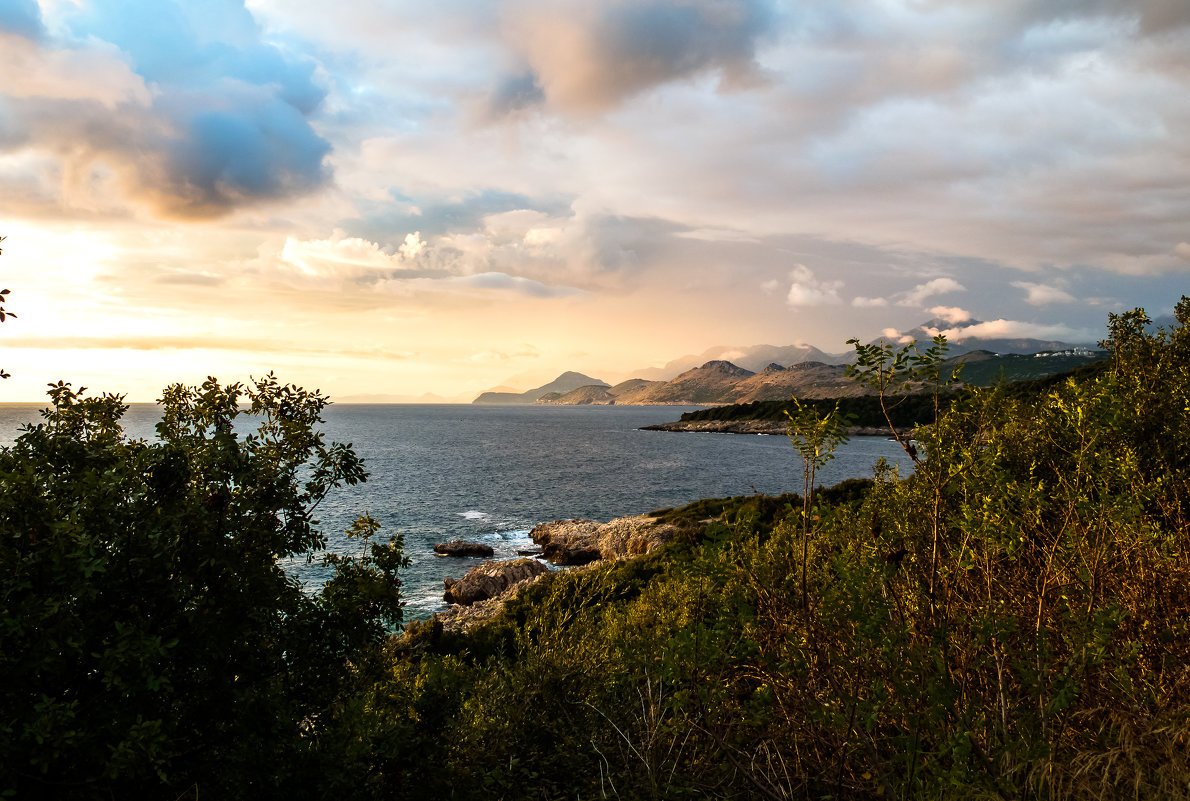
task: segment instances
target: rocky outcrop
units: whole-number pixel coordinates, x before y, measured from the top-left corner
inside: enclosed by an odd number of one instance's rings
[[[490,557],[494,555],[493,547],[480,543],[473,543],[462,540],[455,540],[450,542],[434,544],[433,549],[439,556],[464,557]]]
[[[531,580],[548,571],[549,567],[534,559],[524,558],[510,561],[490,562],[474,567],[461,579],[444,578],[445,593],[444,598],[448,603],[468,605],[498,596],[520,583]]]
[[[530,534],[556,564],[571,565],[585,564],[579,570],[599,569],[598,560],[622,559],[646,553],[673,538],[678,529],[671,524],[661,524],[648,515],[614,519],[607,523],[581,519],[556,521],[539,525]],[[547,566],[534,559],[520,559],[513,561],[491,562],[475,567],[459,580],[445,579],[445,599],[452,604],[447,610],[436,613],[429,624],[447,632],[466,632],[495,618],[509,600],[551,571]]]
[[[600,559],[620,559],[647,553],[654,548],[673,539],[678,529],[672,524],[658,522],[655,518],[642,515],[618,518],[606,523],[585,519],[561,520],[538,525],[529,533],[533,541],[542,546],[544,558],[558,565],[581,565]]]

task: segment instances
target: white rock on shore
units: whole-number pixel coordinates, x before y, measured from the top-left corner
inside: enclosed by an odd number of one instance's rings
[[[522,559],[484,563],[473,568],[461,579],[444,578],[445,591],[444,599],[451,604],[471,605],[500,595],[519,583],[532,579],[548,571],[548,567],[535,559],[523,558]]]
[[[678,527],[645,515],[616,518],[606,523],[582,519],[552,521],[535,527],[531,533],[532,538],[543,547],[543,555],[560,565],[585,565],[581,569],[596,568],[599,561],[624,559],[644,554],[674,538]],[[435,615],[445,631],[465,632],[496,617],[506,602],[548,573],[550,568],[532,558],[488,563],[475,567],[461,580],[446,579],[446,599],[452,603],[448,609]]]
[[[534,542],[542,546],[544,557],[556,565],[581,565],[600,559],[619,559],[647,553],[655,547],[672,540],[677,532],[676,526],[668,523],[658,523],[656,519],[645,515],[618,518],[602,524],[592,520],[581,519],[554,521],[536,526],[529,534]]]

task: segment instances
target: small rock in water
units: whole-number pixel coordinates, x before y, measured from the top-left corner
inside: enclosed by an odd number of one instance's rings
[[[470,557],[489,557],[494,555],[493,547],[480,543],[471,543],[461,540],[456,540],[445,543],[438,543],[433,546],[435,553],[441,556]]]

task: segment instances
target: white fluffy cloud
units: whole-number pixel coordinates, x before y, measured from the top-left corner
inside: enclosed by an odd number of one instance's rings
[[[838,293],[843,285],[843,281],[821,281],[817,279],[812,271],[804,265],[797,264],[791,272],[791,286],[787,296],[787,302],[793,306],[805,306],[836,305],[842,302]]]
[[[916,286],[910,290],[899,294],[896,299],[897,304],[903,306],[922,306],[927,299],[936,295],[965,290],[964,286],[954,279],[944,277],[934,279]]]
[[[280,255],[282,261],[297,268],[304,274],[312,276],[330,276],[355,277],[371,272],[387,272],[409,268],[411,259],[424,249],[417,232],[408,235],[404,243],[396,254],[385,253],[378,244],[361,238],[346,236],[342,230],[335,230],[329,238],[318,240],[299,240],[292,237],[287,238]]]
[[[868,297],[858,296],[852,299],[852,306],[859,308],[878,308],[888,306],[888,300],[883,297]]]
[[[969,321],[972,317],[971,313],[959,307],[953,307],[937,306],[929,309],[929,312],[935,317],[952,324],[956,324]]]
[[[962,342],[970,338],[989,339],[1019,338],[1050,339],[1076,343],[1093,341],[1097,335],[1092,331],[1075,327],[1065,324],[1043,324],[1001,319],[943,330],[933,333],[942,333],[951,341]]]
[[[133,72],[118,49],[100,42],[90,42],[86,48],[69,47],[56,50],[41,47],[32,40],[0,30],[0,83],[5,94],[15,98],[40,98],[64,101],[96,101],[111,112],[123,103],[145,108],[151,104],[152,95],[143,78]]]
[[[282,264],[296,269],[297,277],[325,286],[348,285],[369,286],[381,293],[393,295],[407,295],[413,292],[483,293],[488,291],[511,292],[534,298],[566,297],[581,294],[581,290],[563,285],[554,285],[534,279],[484,267],[492,263],[493,246],[488,239],[478,236],[444,238],[433,243],[423,240],[419,231],[407,234],[394,253],[388,253],[377,243],[336,230],[330,238],[319,240],[299,240],[288,237],[278,257]]]
[[[43,263],[26,249],[33,234],[54,245],[50,260],[93,275],[77,324],[98,331],[110,318],[179,320],[179,307],[203,288],[293,311],[294,324],[315,326],[310,308],[400,309],[420,353],[474,330],[480,349],[511,353],[520,341],[551,342],[558,370],[574,367],[561,355],[563,328],[600,342],[608,364],[625,370],[721,342],[810,340],[827,350],[890,325],[907,331],[941,303],[996,320],[1032,319],[1039,305],[1077,331],[1098,325],[1109,308],[1167,309],[1190,275],[1190,91],[1190,5],[1184,0],[995,0],[783,3],[768,0],[468,0],[410,5],[353,0],[176,0],[155,5],[106,0],[0,2],[0,216],[12,237],[1,264],[13,288],[45,286]],[[204,303],[184,331],[194,335],[215,303]],[[426,361],[414,380],[430,382],[442,356]],[[320,337],[359,338],[322,324]],[[117,243],[109,255],[94,244],[109,233]],[[24,304],[20,326],[42,316]],[[397,329],[377,319],[367,336]],[[533,309],[499,319],[494,308]]]
[[[1026,291],[1027,295],[1026,301],[1031,305],[1042,306],[1054,303],[1072,303],[1076,301],[1075,297],[1060,287],[1037,283],[1021,281],[1012,282],[1012,286]]]

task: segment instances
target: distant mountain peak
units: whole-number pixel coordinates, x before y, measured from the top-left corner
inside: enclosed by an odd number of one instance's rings
[[[535,403],[544,396],[551,394],[563,395],[581,387],[593,386],[606,388],[610,386],[605,382],[575,371],[566,371],[549,383],[522,393],[510,392],[484,392],[472,402],[481,405],[515,405]]]
[[[700,368],[694,368],[698,371],[722,373],[728,375],[746,377],[754,374],[754,372],[743,368],[729,361],[723,360],[712,360],[705,363]]]
[[[576,381],[581,381],[580,386],[608,386],[608,384],[602,380],[590,377],[575,371],[566,371],[559,375],[551,384],[564,383],[568,383]]]
[[[653,367],[635,371],[630,376],[652,380],[671,380],[683,373],[701,366],[712,360],[725,361],[754,372],[762,371],[770,364],[789,366],[806,361],[835,364],[847,362],[849,354],[829,354],[809,345],[800,343],[786,346],[776,346],[765,344],[749,346],[714,346],[697,355],[688,355],[672,360],[661,367]]]

